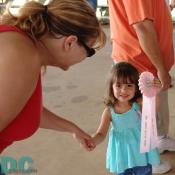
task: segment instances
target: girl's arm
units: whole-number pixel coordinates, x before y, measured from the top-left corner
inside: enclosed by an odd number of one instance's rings
[[[75,124],[70,121],[67,120],[58,116],[47,109],[45,108],[43,108],[43,110],[40,125],[41,128],[54,130],[57,131],[68,132],[73,134],[73,135],[78,141],[85,149],[89,150],[89,147],[95,147],[95,145],[92,140],[91,137],[82,130]]]
[[[102,115],[101,121],[99,127],[96,132],[92,137],[94,142],[95,142],[96,145],[100,144],[105,138],[107,134],[111,120],[111,113],[109,109],[110,108],[105,108],[105,109]]]

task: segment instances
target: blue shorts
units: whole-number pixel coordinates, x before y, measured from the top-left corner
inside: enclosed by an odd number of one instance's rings
[[[148,164],[147,166],[139,166],[132,168],[127,169],[122,173],[116,175],[152,175],[152,165]]]

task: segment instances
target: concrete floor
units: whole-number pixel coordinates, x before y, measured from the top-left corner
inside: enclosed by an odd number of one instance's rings
[[[105,47],[101,50],[92,58],[87,59],[82,63],[71,68],[68,72],[64,72],[56,68],[48,68],[46,74],[43,78],[43,89],[44,105],[61,116],[65,117],[65,118],[75,122],[87,132],[91,134],[95,132],[98,126],[103,108],[103,97],[105,90],[105,86],[107,75],[112,63],[110,57],[111,51],[109,26],[103,26],[108,36],[108,41]],[[105,156],[107,139],[92,152],[87,152],[80,147],[70,134],[63,134],[58,132],[40,129],[34,136],[26,140],[14,144],[4,151],[3,155],[7,155],[17,159],[24,155],[27,155],[33,158],[34,163],[33,165],[37,172],[30,174],[45,175],[107,175],[111,174],[105,169]],[[174,101],[175,97],[175,88],[171,88],[169,91],[170,99],[169,98],[171,115],[170,136],[175,137],[175,105]],[[168,160],[171,164],[173,168],[167,175],[175,175],[175,153],[166,152],[161,156],[163,160]],[[175,71],[173,68],[172,73],[175,78]]]

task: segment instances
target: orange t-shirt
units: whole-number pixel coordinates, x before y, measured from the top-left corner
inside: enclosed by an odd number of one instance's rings
[[[126,61],[134,65],[140,72],[145,71],[151,71],[154,75],[158,74],[156,69],[149,59],[142,50],[140,45],[135,31],[132,25],[135,23],[140,22],[146,19],[152,20],[154,25],[157,32],[158,41],[162,52],[163,58],[163,62],[168,72],[172,66],[174,62],[173,43],[172,37],[173,27],[170,13],[167,7],[165,0],[108,0],[109,5],[110,23],[111,32],[112,44],[113,42],[112,56],[113,60],[120,61]]]

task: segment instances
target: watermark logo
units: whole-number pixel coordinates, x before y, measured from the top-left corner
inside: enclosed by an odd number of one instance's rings
[[[34,163],[32,158],[28,156],[22,156],[19,160],[15,160],[14,158],[7,156],[3,156],[1,157],[0,158],[0,163],[1,169],[1,173],[7,174],[8,173],[15,173],[20,174],[20,173],[22,174],[27,173],[25,174],[30,173],[36,173],[37,171],[37,170],[33,168],[33,163]]]

